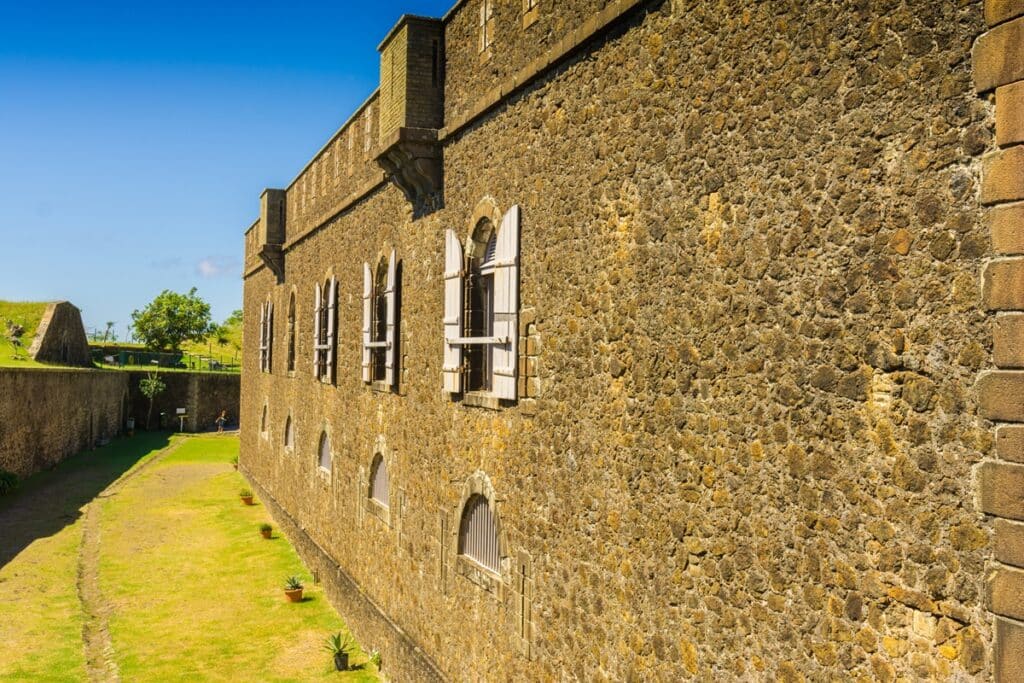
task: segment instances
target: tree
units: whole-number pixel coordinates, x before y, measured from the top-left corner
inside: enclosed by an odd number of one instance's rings
[[[167,385],[159,378],[158,374],[155,370],[154,372],[147,373],[147,377],[140,380],[140,392],[149,399],[149,406],[147,414],[146,427],[148,430],[151,425],[151,419],[155,398],[159,394],[163,392]]]
[[[134,333],[150,349],[178,351],[184,341],[202,341],[206,336],[210,328],[210,305],[196,295],[194,286],[187,294],[179,294],[166,289],[141,311],[135,310],[132,314]]]

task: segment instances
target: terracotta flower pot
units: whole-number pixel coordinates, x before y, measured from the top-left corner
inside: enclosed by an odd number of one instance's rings
[[[254,501],[253,496],[244,496],[240,498],[242,499],[241,500],[244,504],[249,506],[254,505]]]
[[[272,536],[272,530],[260,530],[260,532],[261,536],[265,539],[270,539]]]
[[[303,595],[303,588],[289,590],[285,588],[285,593],[286,597],[289,601],[294,603],[301,602]]]

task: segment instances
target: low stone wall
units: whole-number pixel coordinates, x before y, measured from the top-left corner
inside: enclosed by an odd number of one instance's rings
[[[314,576],[318,578],[330,603],[338,610],[361,645],[368,649],[377,649],[386,654],[387,659],[382,662],[382,670],[391,681],[442,681],[446,680],[435,664],[408,634],[389,618],[360,588],[356,582],[300,526],[243,467],[239,469],[250,483],[258,498],[273,518],[279,529],[290,541]]]
[[[214,421],[221,411],[226,411],[230,426],[238,425],[239,410],[240,375],[224,373],[193,373],[163,372],[160,377],[167,387],[154,401],[151,427],[155,429],[164,428],[177,430],[179,426],[176,409],[185,408],[184,431],[191,432],[208,430],[215,427]],[[144,372],[125,373],[129,376],[130,400],[130,414],[134,417],[139,428],[146,428],[150,401],[140,391],[140,381],[148,375]],[[160,412],[164,413],[161,424]]]
[[[24,477],[55,465],[71,455],[93,447],[100,441],[121,433],[128,397],[128,373],[73,370],[4,369],[0,374],[0,468]]]

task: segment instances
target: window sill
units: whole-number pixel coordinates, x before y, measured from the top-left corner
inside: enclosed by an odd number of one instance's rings
[[[470,392],[464,392],[462,396],[462,404],[468,406],[485,408],[491,410],[501,410],[503,406],[501,404],[501,399],[488,392],[474,391]]]
[[[317,468],[317,478],[320,482],[320,483],[326,487],[329,487],[331,479],[331,471],[322,467],[318,465]]]
[[[376,380],[369,383],[368,385],[372,391],[384,393],[392,393],[393,387],[385,381],[381,380]]]
[[[378,519],[390,528],[390,507],[384,505],[375,499],[371,498],[367,498],[366,511],[372,516]]]
[[[456,573],[474,584],[500,601],[502,599],[504,584],[502,578],[491,570],[483,566],[465,555],[458,555],[456,562]]]

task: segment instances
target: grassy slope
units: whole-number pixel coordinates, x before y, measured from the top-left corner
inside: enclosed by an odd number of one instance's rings
[[[182,345],[182,350],[193,354],[205,356],[210,354],[212,340],[212,353],[214,357],[223,357],[227,360],[231,358],[236,354],[240,355],[240,350],[242,346],[242,324],[240,320],[233,322],[225,321],[226,337],[229,342],[225,345],[218,345],[216,337],[200,342],[187,342]]]
[[[236,494],[246,483],[229,465],[229,459],[239,451],[237,437],[191,438],[184,446],[125,487],[117,496],[104,501],[100,575],[103,594],[116,607],[109,627],[124,680],[165,681],[221,680],[298,681],[320,680],[376,681],[372,668],[340,674],[333,671],[328,653],[320,648],[329,633],[346,629],[317,586],[313,586],[293,548],[280,536],[268,541],[258,537],[257,524],[270,519],[261,506],[243,507]],[[291,605],[284,600],[282,588],[285,577],[294,574],[306,578],[308,601]],[[351,662],[366,662],[361,652]]]
[[[77,593],[78,552],[82,534],[79,511],[98,491],[137,463],[149,458],[167,443],[166,435],[144,434],[131,439],[118,439],[106,447],[71,458],[58,468],[28,479],[16,493],[0,500],[0,544],[8,544],[1,551],[11,552],[12,547],[21,551],[0,568],[0,681],[81,681],[87,679],[81,637],[82,615]]]
[[[25,333],[21,338],[23,345],[23,353],[30,346],[47,304],[36,302],[12,302],[0,300],[0,367],[8,366],[15,367],[44,367],[32,360],[17,360],[13,358],[14,348],[7,339],[6,321],[10,320],[25,327]]]

